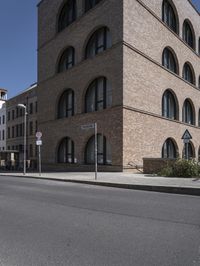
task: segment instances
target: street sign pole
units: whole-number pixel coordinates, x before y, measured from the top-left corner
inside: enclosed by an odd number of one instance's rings
[[[185,159],[188,160],[189,160],[189,143],[192,138],[192,137],[188,130],[186,129],[182,137],[184,145],[185,145]]]
[[[41,148],[42,142],[41,138],[42,136],[42,132],[36,132],[36,136],[37,140],[36,139],[36,144],[38,147],[38,164],[39,176],[41,176]]]
[[[39,145],[38,148],[38,158],[39,156],[38,160],[39,158],[39,176],[41,176],[41,145]]]
[[[186,160],[190,159],[188,158],[189,156],[189,149],[188,151],[189,147],[188,143],[186,143]]]
[[[94,124],[95,134],[95,180],[97,180],[98,168],[98,154],[97,139],[97,123]]]
[[[81,126],[81,129],[84,130],[94,129],[94,134],[95,138],[94,145],[94,158],[95,162],[94,160],[95,168],[95,180],[97,180],[98,172],[98,146],[97,131],[97,124],[96,122],[94,123],[86,124]]]

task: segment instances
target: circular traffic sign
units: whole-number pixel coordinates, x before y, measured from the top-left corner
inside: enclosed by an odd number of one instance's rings
[[[40,139],[42,136],[42,132],[36,132],[36,138]]]

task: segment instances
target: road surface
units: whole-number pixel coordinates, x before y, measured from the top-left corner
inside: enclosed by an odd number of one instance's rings
[[[200,266],[200,197],[121,189],[60,182],[11,177],[0,177],[0,266],[102,266],[124,266],[128,265],[135,266]]]

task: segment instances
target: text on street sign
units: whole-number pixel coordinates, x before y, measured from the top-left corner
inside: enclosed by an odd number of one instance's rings
[[[41,146],[42,144],[42,140],[37,140],[36,143],[37,146]]]
[[[81,125],[81,129],[83,130],[92,129],[95,127],[94,123],[91,124]]]

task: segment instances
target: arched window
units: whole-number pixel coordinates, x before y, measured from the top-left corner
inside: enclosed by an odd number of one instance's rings
[[[85,0],[85,12],[86,12],[92,8],[100,2],[102,0]]]
[[[183,69],[183,79],[184,79],[190,83],[193,84],[195,84],[194,70],[193,72],[192,68],[189,63],[185,63]]]
[[[167,89],[163,95],[162,104],[162,116],[166,117],[171,119],[178,120],[178,110],[177,101],[175,97],[171,91]]]
[[[200,90],[200,75],[199,78],[198,83],[198,87]]]
[[[183,24],[183,39],[191,48],[195,49],[195,38],[193,30],[191,24],[188,20],[185,20]]]
[[[187,159],[187,151],[188,153],[188,159],[196,158],[195,157],[195,149],[191,141],[188,143],[184,144],[183,153],[183,158]]]
[[[198,48],[198,52],[200,56],[200,39],[199,37]]]
[[[171,50],[172,49],[166,48],[165,48],[163,52],[162,59],[162,65],[171,71],[178,74],[178,70],[177,61],[174,54]]]
[[[58,19],[58,32],[62,31],[65,28],[73,22],[76,18],[76,1],[74,0],[67,0],[60,12]]]
[[[85,57],[88,58],[94,57],[96,55],[111,47],[111,37],[109,29],[107,27],[103,27],[94,32],[90,39],[89,40],[86,47]]]
[[[97,137],[97,152],[98,164],[111,164],[112,162],[111,146],[107,140],[106,141],[106,137],[100,134],[98,134]],[[92,136],[87,143],[85,150],[85,160],[86,164],[94,164],[95,162],[95,151],[94,153],[95,147],[95,136]]]
[[[172,6],[172,1],[165,0],[163,1],[162,12],[162,19],[164,23],[168,25],[168,27],[172,29],[174,32],[178,34],[178,17],[177,19],[175,8],[173,4]]]
[[[111,106],[112,104],[112,91],[111,86],[108,80],[104,77],[100,77],[100,78],[95,79],[89,86],[86,93],[85,100],[85,112],[91,112],[101,110]]]
[[[171,138],[168,138],[163,145],[162,150],[162,158],[167,158],[172,159],[177,158],[177,148],[176,148],[177,146]]]
[[[58,150],[57,159],[58,157],[58,163],[74,163],[74,142],[69,138],[67,137],[63,139],[59,145]]]
[[[75,55],[74,48],[72,47],[68,47],[63,53],[59,61],[58,66],[58,73],[62,72],[74,66],[74,53]]]
[[[195,116],[194,107],[192,105],[190,100],[188,99],[186,99],[183,106],[183,122],[190,124],[195,125]]]
[[[64,92],[61,96],[58,103],[58,118],[60,118],[69,117],[74,115],[74,91],[70,89],[68,89],[64,91]]]
[[[199,108],[198,121],[198,125],[200,128],[200,110]]]

